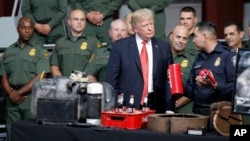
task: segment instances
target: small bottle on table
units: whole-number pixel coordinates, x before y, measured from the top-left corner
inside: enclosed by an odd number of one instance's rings
[[[127,112],[130,113],[134,113],[135,111],[134,97],[134,95],[130,95],[130,98],[129,103],[127,108]]]

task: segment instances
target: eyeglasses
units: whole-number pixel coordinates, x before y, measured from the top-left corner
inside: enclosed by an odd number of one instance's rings
[[[84,22],[85,20],[85,18],[69,18],[76,22]]]

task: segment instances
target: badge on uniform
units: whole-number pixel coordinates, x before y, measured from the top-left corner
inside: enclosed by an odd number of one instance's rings
[[[81,50],[83,50],[87,49],[87,42],[83,42],[80,47]]]
[[[221,57],[217,57],[214,63],[214,67],[215,65],[216,67],[220,65],[221,61]]]
[[[99,49],[100,48],[102,47],[102,43],[100,42],[99,41],[97,45]]]
[[[44,52],[44,57],[47,58],[49,58],[49,52],[47,51]]]
[[[36,51],[33,47],[29,52],[30,57],[31,56],[35,56],[36,52]]]
[[[183,68],[188,66],[188,61],[189,60],[185,59],[181,62],[181,67],[183,67]]]

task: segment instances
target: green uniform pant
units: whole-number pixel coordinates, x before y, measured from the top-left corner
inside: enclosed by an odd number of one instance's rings
[[[10,102],[8,98],[7,97],[6,116],[6,124],[7,136],[7,140],[10,141],[11,141],[11,124],[16,121],[27,119],[32,119],[31,108],[31,96],[29,95],[22,103],[18,105],[14,105],[11,103]]]

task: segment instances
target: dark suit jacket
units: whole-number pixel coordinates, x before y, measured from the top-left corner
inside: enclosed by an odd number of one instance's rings
[[[140,101],[143,89],[143,78],[142,73],[139,53],[138,48],[136,42],[135,36],[131,36],[117,41],[113,43],[107,68],[107,76],[106,78],[108,83],[112,85],[115,91],[116,95],[121,94],[119,93],[124,93],[126,102],[128,105],[130,95],[134,94],[135,98],[135,104],[138,109],[140,105]],[[165,110],[170,110],[174,111],[174,102],[170,95],[169,86],[167,78],[167,71],[169,64],[173,64],[173,59],[170,46],[167,42],[161,40],[156,38],[151,39],[153,50],[152,48],[153,56],[153,79],[154,101],[154,106],[157,113],[161,113],[167,111]]]

